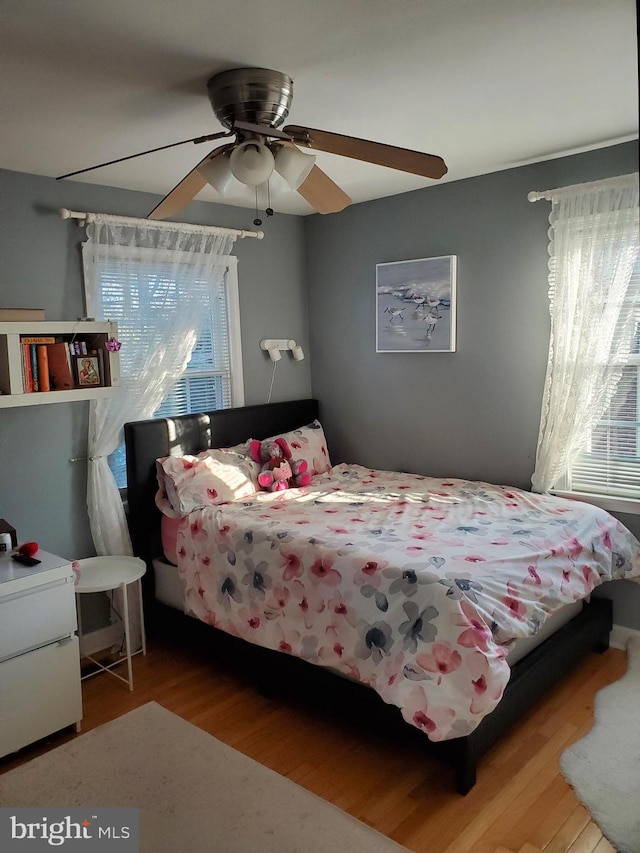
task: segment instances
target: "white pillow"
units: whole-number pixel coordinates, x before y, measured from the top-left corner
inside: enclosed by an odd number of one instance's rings
[[[257,481],[260,466],[248,456],[248,441],[232,448],[210,449],[202,452],[196,456],[169,456],[155,460],[158,485],[155,501],[157,506],[168,517],[182,517],[197,508],[225,503],[255,494],[259,488]]]

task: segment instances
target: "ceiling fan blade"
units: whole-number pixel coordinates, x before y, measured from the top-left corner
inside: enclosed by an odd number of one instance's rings
[[[232,133],[226,131],[180,141],[116,159],[68,173],[57,177],[56,180],[59,180],[70,177],[107,166],[112,165],[142,156],[164,150],[191,142],[196,144],[213,140],[232,135]]]
[[[438,179],[447,173],[447,167],[443,159],[438,156],[362,139],[299,126],[286,126],[283,131],[290,135],[296,144],[314,149],[419,175],[429,178]]]
[[[314,165],[310,173],[303,183],[298,187],[297,192],[318,212],[324,214],[339,212],[352,203],[351,198],[318,167]]]
[[[160,202],[148,215],[146,219],[160,220],[168,218],[177,214],[206,186],[207,180],[199,171],[199,167],[233,147],[232,145],[224,145],[208,153]]]

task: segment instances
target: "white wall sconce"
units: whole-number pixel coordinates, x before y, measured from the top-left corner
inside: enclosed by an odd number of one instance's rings
[[[270,359],[274,362],[281,360],[281,351],[291,351],[294,359],[300,361],[304,359],[304,353],[302,347],[296,343],[294,339],[264,339],[260,341],[260,348],[269,354]]]

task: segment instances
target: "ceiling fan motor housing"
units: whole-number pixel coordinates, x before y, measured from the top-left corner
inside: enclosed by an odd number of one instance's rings
[[[219,73],[210,78],[208,82],[208,95],[216,117],[225,128],[232,129],[236,121],[241,121],[276,128],[280,126],[288,116],[293,96],[293,80],[283,73],[267,69],[257,68],[238,68]]]

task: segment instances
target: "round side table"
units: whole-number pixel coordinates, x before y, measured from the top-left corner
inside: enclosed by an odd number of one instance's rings
[[[73,565],[77,578],[75,587],[78,616],[78,633],[82,636],[81,616],[78,596],[85,593],[110,592],[120,588],[123,598],[123,611],[122,620],[124,625],[126,656],[128,675],[127,679],[111,670],[125,661],[119,660],[106,666],[88,655],[82,655],[99,668],[95,671],[83,676],[83,680],[102,671],[108,671],[112,675],[128,684],[129,690],[133,690],[132,658],[127,589],[128,584],[137,582],[138,586],[142,646],[141,650],[146,656],[146,641],[142,597],[141,579],[146,570],[146,563],[139,558],[124,556],[100,556],[74,561]]]

